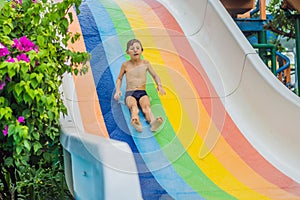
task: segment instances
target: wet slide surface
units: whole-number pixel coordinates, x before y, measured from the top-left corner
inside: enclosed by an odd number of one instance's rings
[[[89,124],[90,116],[96,116],[97,124],[102,124],[92,128],[90,132],[128,143],[133,151],[139,173],[143,198],[147,200],[160,199],[272,199],[300,199],[300,185],[277,169],[262,156],[247,140],[227,112],[214,87],[204,69],[202,61],[197,56],[185,35],[181,27],[165,6],[157,1],[151,0],[88,0],[83,2],[80,8],[81,12],[74,25],[75,29],[83,35],[81,50],[85,50],[92,54],[90,75],[75,80],[80,105],[80,97],[89,94],[84,94],[84,90],[95,90],[98,105],[93,105],[88,113],[81,110],[84,123]],[[147,82],[147,92],[151,99],[151,107],[155,115],[160,115],[165,119],[161,128],[156,132],[152,133],[142,114],[143,133],[136,132],[130,124],[130,114],[124,103],[124,94],[120,102],[116,102],[113,98],[116,80],[122,63],[128,58],[125,52],[127,41],[133,38],[138,38],[142,43],[144,48],[143,57],[149,61],[159,75],[167,93],[164,97],[157,94],[155,84],[149,75]],[[205,148],[204,141],[208,134],[220,135],[213,149],[208,154],[202,155],[200,150]],[[88,88],[80,88],[80,81],[89,82],[92,86]],[[122,83],[122,90],[125,95],[125,83]],[[101,128],[101,134],[96,131]]]

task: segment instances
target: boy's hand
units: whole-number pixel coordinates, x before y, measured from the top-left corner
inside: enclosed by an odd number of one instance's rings
[[[116,91],[114,97],[114,99],[118,101],[119,100],[121,95],[122,95],[122,92],[120,91]]]
[[[160,95],[165,95],[166,93],[162,86],[160,85],[157,86],[157,91],[158,91]]]

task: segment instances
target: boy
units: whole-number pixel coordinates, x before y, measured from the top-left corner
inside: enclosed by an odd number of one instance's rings
[[[151,131],[156,131],[163,122],[162,116],[155,118],[151,110],[150,105],[150,101],[148,96],[146,92],[146,75],[147,71],[151,74],[157,85],[157,89],[160,95],[164,95],[166,94],[161,84],[160,78],[155,72],[150,63],[146,60],[142,60],[140,57],[143,51],[142,43],[137,39],[133,39],[129,41],[128,40],[126,52],[130,57],[130,60],[126,61],[122,64],[120,72],[116,82],[116,91],[114,97],[115,100],[119,100],[122,93],[120,89],[123,77],[126,72],[126,88],[125,101],[130,111],[131,115],[131,124],[138,132],[142,132],[142,126],[138,115],[139,111],[139,106],[144,114],[147,121],[151,127]]]

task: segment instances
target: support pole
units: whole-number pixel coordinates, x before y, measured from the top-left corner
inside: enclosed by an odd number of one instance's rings
[[[271,51],[271,64],[272,62],[271,69],[272,73],[276,76],[277,76],[276,65],[276,49],[275,45],[271,44],[254,44],[252,45],[254,48],[263,49],[270,49]],[[266,65],[268,66],[267,63]]]
[[[266,31],[264,30],[260,31],[258,33],[258,44],[267,44],[267,42]],[[259,48],[259,55],[266,65],[268,65],[267,54],[266,47],[262,48]]]
[[[266,0],[261,0],[259,1],[260,13],[260,19],[262,20],[266,20]]]
[[[300,15],[296,15],[295,18],[295,27],[296,43],[296,72],[297,78],[296,76],[297,84],[297,93],[299,97],[300,95],[300,79],[299,81],[300,77]]]

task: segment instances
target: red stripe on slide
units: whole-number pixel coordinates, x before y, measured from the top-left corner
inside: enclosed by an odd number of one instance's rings
[[[261,156],[245,138],[227,113],[220,99],[214,98],[209,99],[209,97],[215,97],[217,94],[213,87],[202,66],[189,43],[189,41],[184,37],[169,37],[172,39],[174,46],[181,57],[181,59],[200,97],[206,100],[202,101],[205,107],[222,134],[225,139],[242,159],[255,171],[267,180],[282,189],[293,194],[300,195],[300,185],[282,173]],[[163,24],[170,35],[175,33],[184,35],[182,30],[174,18],[163,5],[158,2],[150,0],[144,0],[155,12]],[[212,105],[215,111],[217,106],[218,111],[223,115],[225,114],[225,120],[223,125],[218,126],[218,121],[214,121],[220,117],[212,115]],[[224,121],[224,116],[222,118]]]

